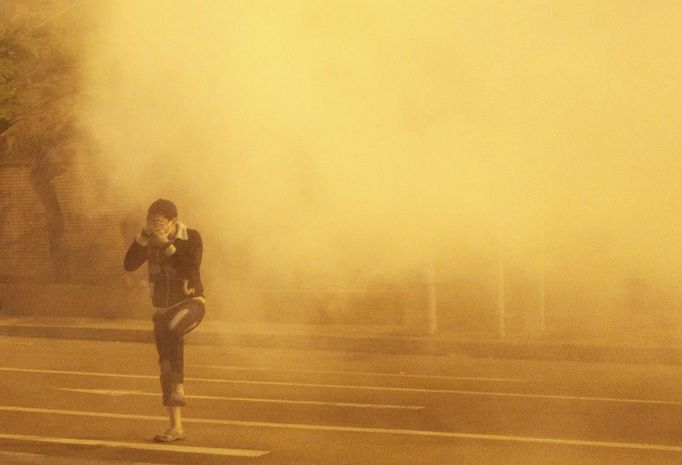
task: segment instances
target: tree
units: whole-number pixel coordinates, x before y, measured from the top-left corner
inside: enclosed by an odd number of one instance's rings
[[[0,7],[0,164],[24,165],[30,168],[32,185],[47,213],[47,226],[51,253],[57,277],[68,280],[68,265],[63,245],[64,220],[59,200],[52,181],[65,170],[73,155],[73,142],[78,136],[74,123],[74,109],[79,95],[74,42],[77,38],[77,31],[68,15],[76,4],[62,0],[26,0],[22,1],[4,0]]]

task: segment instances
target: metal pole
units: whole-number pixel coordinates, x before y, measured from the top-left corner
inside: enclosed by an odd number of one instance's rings
[[[540,267],[540,278],[539,301],[539,328],[542,333],[546,332],[546,255],[544,235],[544,229],[541,233]]]
[[[429,263],[428,276],[428,311],[427,315],[428,323],[428,330],[429,334],[435,334],[438,330],[437,300],[437,292],[435,274],[435,267],[433,258],[432,257]]]
[[[544,333],[546,330],[546,316],[545,293],[545,279],[544,268],[541,272],[540,294],[539,311],[539,320],[540,332]]]
[[[504,254],[503,240],[502,227],[500,223],[498,238],[498,277],[497,295],[498,297],[497,302],[498,324],[498,336],[503,338],[506,334],[505,295],[505,277],[503,252]]]

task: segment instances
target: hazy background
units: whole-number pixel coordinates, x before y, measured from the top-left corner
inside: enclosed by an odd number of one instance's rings
[[[682,243],[680,135],[682,131],[682,3],[667,1],[474,1],[160,1],[86,1],[79,8],[90,27],[80,59],[84,97],[78,112],[81,127],[93,138],[93,152],[107,170],[108,187],[97,183],[90,211],[100,209],[105,187],[140,202],[129,207],[142,218],[145,206],[160,195],[177,201],[181,219],[202,232],[207,243],[204,274],[211,288],[353,288],[425,282],[432,262],[444,296],[456,286],[471,289],[451,298],[451,308],[471,314],[494,308],[498,253],[505,259],[511,307],[534,309],[544,269],[548,312],[610,324],[657,314],[656,322],[680,322]],[[105,201],[121,203],[120,194]]]

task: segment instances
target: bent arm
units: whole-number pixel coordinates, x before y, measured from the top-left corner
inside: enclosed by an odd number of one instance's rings
[[[123,264],[125,270],[130,271],[134,271],[147,261],[147,249],[148,239],[142,231],[130,246],[125,256]]]
[[[176,253],[178,249],[172,244],[163,249],[163,254],[166,256],[165,260],[174,267],[184,270],[184,274],[188,281],[188,285],[192,287],[197,295],[203,293],[203,287],[201,282],[200,269],[203,252],[203,243],[200,234],[195,230],[189,230],[189,248],[188,253],[180,255]]]
[[[189,277],[191,282],[197,284],[201,282],[200,273],[200,268],[202,260],[203,250],[203,242],[201,237],[199,233],[195,231],[193,235],[193,247],[191,248],[190,261],[188,264],[188,269]]]

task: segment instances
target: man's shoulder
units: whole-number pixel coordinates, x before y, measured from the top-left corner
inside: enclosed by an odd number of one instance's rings
[[[190,228],[187,228],[187,232],[188,238],[190,241],[197,240],[201,240],[201,236],[198,230]]]

